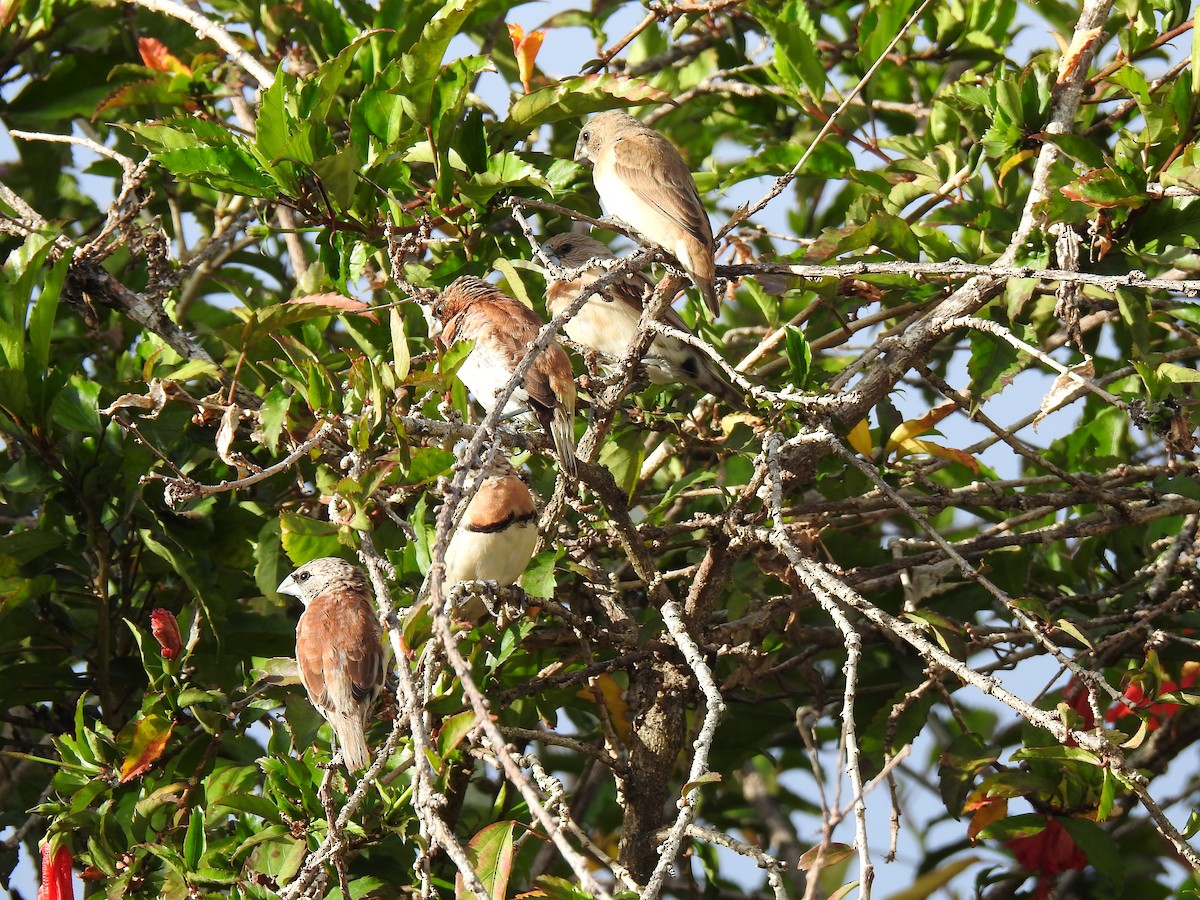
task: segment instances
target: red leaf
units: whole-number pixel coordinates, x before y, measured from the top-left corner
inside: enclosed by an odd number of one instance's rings
[[[328,307],[340,310],[344,312],[361,315],[378,324],[379,320],[375,313],[370,311],[370,305],[364,302],[350,298],[335,292],[325,292],[327,293],[314,294],[293,298],[287,302],[294,304],[308,304]]]
[[[1051,878],[1065,871],[1083,869],[1087,864],[1087,858],[1074,842],[1064,826],[1056,819],[1048,818],[1046,827],[1036,834],[1012,839],[1006,843],[1020,865],[1026,870],[1039,876],[1038,897],[1043,896]]]
[[[192,70],[181,62],[178,58],[171,54],[162,42],[153,37],[143,37],[138,39],[139,52],[145,65],[149,68],[160,71],[186,75],[192,75]]]

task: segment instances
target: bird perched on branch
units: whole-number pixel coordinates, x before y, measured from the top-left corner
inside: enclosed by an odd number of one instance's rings
[[[581,310],[564,325],[564,332],[573,340],[613,361],[622,360],[637,339],[640,316],[654,289],[653,283],[642,272],[630,272],[587,300]],[[656,334],[642,359],[649,380],[656,384],[684,383],[724,400],[739,410],[748,408],[744,396],[700,349],[674,336]],[[590,236],[564,232],[549,238],[543,245],[544,251],[566,268],[577,269],[596,259],[609,260],[618,258],[604,245]],[[570,281],[550,281],[547,290],[547,307],[556,316],[575,301],[581,292],[608,273],[601,265],[590,265],[581,277]],[[661,318],[664,323],[681,332],[690,333],[686,323],[670,305],[663,307]]]
[[[710,223],[691,172],[671,141],[626,112],[613,110],[594,115],[580,130],[574,160],[593,164],[593,182],[605,210],[672,254],[692,279],[713,316],[719,315],[719,300],[715,285],[715,243]]]
[[[543,323],[533,311],[480,278],[464,275],[444,290],[433,306],[432,313],[442,323],[442,340],[447,347],[458,341],[474,341],[474,347],[458,371],[459,377],[483,407],[490,412],[496,404],[499,394],[528,352]],[[576,475],[574,420],[576,391],[569,359],[558,341],[552,341],[536,358],[504,406],[504,415],[522,414],[533,418],[549,435],[566,470]]]
[[[447,586],[466,581],[494,582],[498,587],[506,587],[517,583],[531,560],[538,537],[537,512],[532,494],[508,461],[498,453],[494,458],[480,487],[469,503],[448,545],[445,556],[446,569],[445,580]],[[471,598],[460,611],[464,618],[477,621],[484,613],[483,604],[476,598]],[[467,484],[474,482],[473,474]]]
[[[362,570],[339,558],[327,557],[313,560],[298,568],[279,585],[278,592],[299,598],[305,607],[297,626],[296,657],[301,680],[313,705],[330,724],[348,771],[363,770],[370,758],[364,732],[370,713],[384,683],[384,658],[381,633],[367,578]]]

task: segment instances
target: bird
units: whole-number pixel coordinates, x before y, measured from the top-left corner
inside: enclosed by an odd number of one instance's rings
[[[575,342],[612,360],[622,360],[638,336],[639,322],[644,306],[654,289],[653,283],[642,272],[629,272],[600,294],[594,294],[564,326],[564,332]],[[643,362],[649,380],[656,384],[684,383],[722,399],[739,410],[748,409],[745,397],[698,348],[674,336],[656,334],[644,356]],[[543,250],[565,268],[578,269],[595,259],[608,260],[617,258],[605,245],[590,236],[568,232],[552,236],[543,243]],[[580,292],[608,273],[601,266],[591,265],[579,278],[569,281],[550,280],[547,289],[547,308],[554,315],[558,315],[579,297]],[[663,307],[662,318],[668,326],[685,333],[691,333],[681,316],[670,305]]]
[[[517,583],[531,560],[538,537],[537,511],[532,494],[506,458],[497,454],[487,469],[483,482],[469,503],[452,536],[445,555],[445,582],[447,586],[470,581],[493,582],[501,588]],[[484,610],[479,598],[471,598],[459,611],[465,618],[475,621],[482,617]]]
[[[296,656],[300,677],[312,704],[331,725],[346,768],[352,772],[362,770],[370,760],[364,729],[384,681],[384,658],[381,631],[364,571],[336,557],[323,557],[303,564],[280,584],[277,592],[299,598],[305,607],[297,625]]]
[[[446,347],[461,341],[474,341],[474,347],[458,371],[458,376],[485,410],[490,412],[496,403],[497,395],[507,383],[543,324],[536,313],[483,279],[464,275],[451,283],[435,301],[431,312],[442,324],[442,340]],[[548,434],[566,471],[576,476],[574,420],[576,392],[570,361],[560,344],[553,340],[535,359],[504,407],[504,415],[522,414],[533,418]]]
[[[715,243],[710,223],[691,172],[671,141],[624,111],[614,110],[596,114],[580,130],[574,156],[575,161],[592,164],[594,186],[606,211],[631,226],[649,241],[661,245],[677,259],[697,287],[713,317],[719,315],[719,301],[715,284]]]

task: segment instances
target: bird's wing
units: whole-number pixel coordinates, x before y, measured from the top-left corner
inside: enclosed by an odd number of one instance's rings
[[[370,702],[378,693],[382,680],[383,656],[379,626],[371,609],[364,603],[354,610],[351,616],[353,638],[346,649],[346,663],[345,670],[350,682],[349,687],[353,700],[359,703]]]
[[[659,145],[667,140],[655,134],[630,134],[623,137],[613,145],[614,172],[640,199],[658,210],[707,246],[713,245],[711,226],[689,169],[672,147]]]

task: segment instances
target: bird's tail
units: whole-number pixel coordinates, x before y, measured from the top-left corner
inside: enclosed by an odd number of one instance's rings
[[[706,306],[711,313],[714,320],[720,315],[720,298],[717,292],[715,281],[696,278],[695,281],[697,287],[700,292]]]
[[[577,470],[575,449],[574,416],[560,405],[553,410],[549,426],[549,431],[559,457],[566,471],[573,477],[577,477]]]
[[[738,411],[747,411],[749,407],[743,391],[733,384],[719,368],[697,353],[699,364],[696,368],[695,375],[692,380],[694,386],[725,402]]]
[[[329,720],[336,737],[343,761],[348,771],[356,772],[365,768],[370,760],[370,752],[366,742],[363,725],[358,717],[343,715],[331,714]]]

